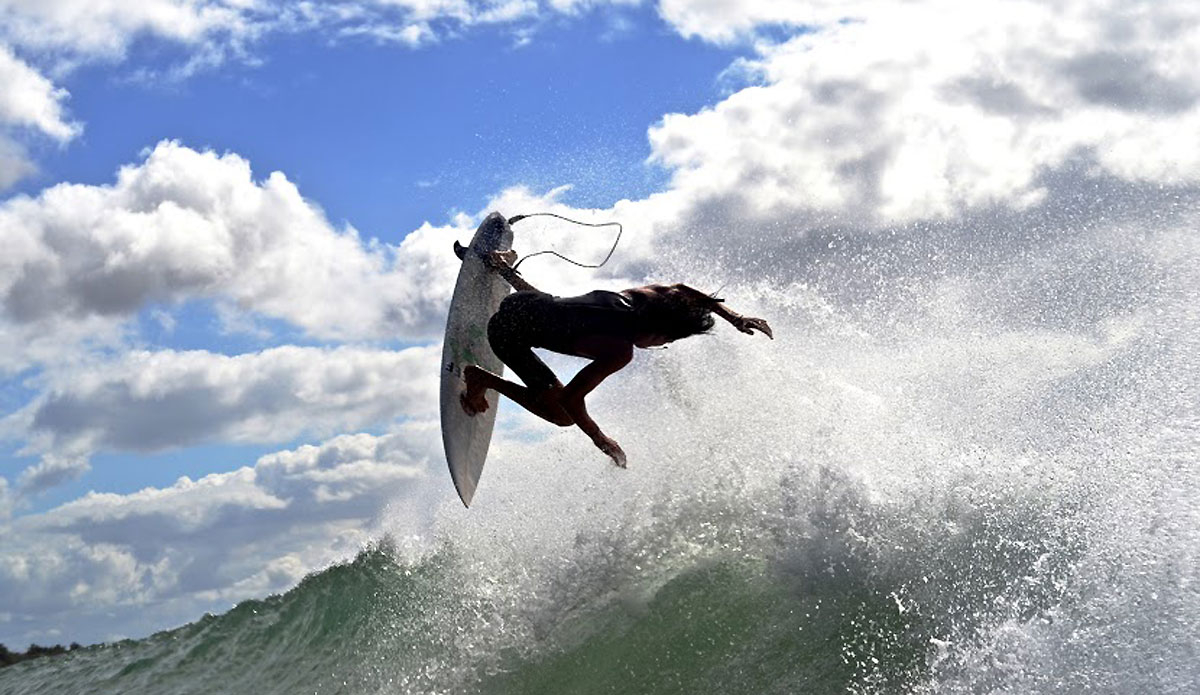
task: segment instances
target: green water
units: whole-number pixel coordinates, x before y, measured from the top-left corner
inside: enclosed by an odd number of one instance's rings
[[[312,575],[287,594],[240,604],[228,612],[146,638],[99,646],[12,667],[0,672],[0,694],[356,693],[691,693],[906,692],[927,687],[944,674],[937,655],[938,642],[967,642],[1004,619],[1033,617],[1072,600],[1060,589],[1081,546],[1057,521],[1069,509],[999,504],[972,513],[939,538],[916,538],[900,519],[858,517],[847,523],[808,525],[823,511],[809,513],[802,531],[779,518],[758,543],[727,541],[747,530],[733,528],[710,546],[672,545],[647,564],[642,555],[613,546],[602,552],[582,543],[585,563],[567,563],[524,590],[517,586],[522,573],[487,577],[466,550],[448,544],[409,561],[385,542],[349,562]],[[923,553],[891,554],[888,545],[924,542]],[[619,568],[623,579],[590,570],[603,562]]]

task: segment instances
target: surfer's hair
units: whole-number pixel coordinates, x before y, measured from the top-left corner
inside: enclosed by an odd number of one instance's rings
[[[710,313],[718,300],[681,285],[670,286],[659,286],[653,294],[645,299],[638,308],[639,327],[646,334],[663,336],[670,342],[695,335],[707,333],[713,329],[715,321]]]

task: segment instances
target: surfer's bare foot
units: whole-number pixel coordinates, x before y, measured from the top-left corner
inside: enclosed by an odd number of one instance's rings
[[[470,365],[465,368],[463,373],[466,389],[460,398],[464,411],[473,416],[487,411],[489,407],[486,397],[486,389],[482,382],[484,371],[474,365]]]

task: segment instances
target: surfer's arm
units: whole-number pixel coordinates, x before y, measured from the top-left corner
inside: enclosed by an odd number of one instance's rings
[[[560,403],[575,423],[603,452],[611,457],[618,466],[625,467],[625,455],[617,443],[605,435],[587,411],[584,398],[609,376],[624,367],[632,360],[632,345],[625,345],[603,358],[597,359],[587,365],[564,387]]]
[[[772,330],[764,319],[743,316],[729,309],[723,304],[724,300],[683,284],[678,284],[673,286],[687,294],[695,301],[707,306],[715,314],[728,322],[741,332],[752,335],[755,329],[773,339]]]
[[[728,322],[741,332],[752,335],[755,329],[773,340],[773,334],[772,330],[766,321],[760,318],[748,317],[738,314],[729,309],[722,303],[714,303],[712,312]]]
[[[485,257],[486,265],[495,271],[517,291],[528,291],[541,292],[524,278],[513,268],[509,259],[503,252],[496,251]]]

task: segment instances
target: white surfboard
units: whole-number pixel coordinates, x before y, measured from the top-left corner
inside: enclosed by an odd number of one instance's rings
[[[462,372],[467,365],[476,364],[496,374],[503,374],[503,363],[494,355],[487,338],[487,323],[510,290],[508,283],[485,266],[481,257],[495,250],[509,250],[514,233],[505,218],[499,212],[491,212],[480,225],[464,255],[448,314],[441,367],[440,410],[444,449],[452,479],[462,502],[469,507],[479,481],[486,458],[495,421],[499,397],[495,391],[489,391],[486,398],[490,406],[486,412],[471,416],[464,411],[459,398],[465,390]]]

